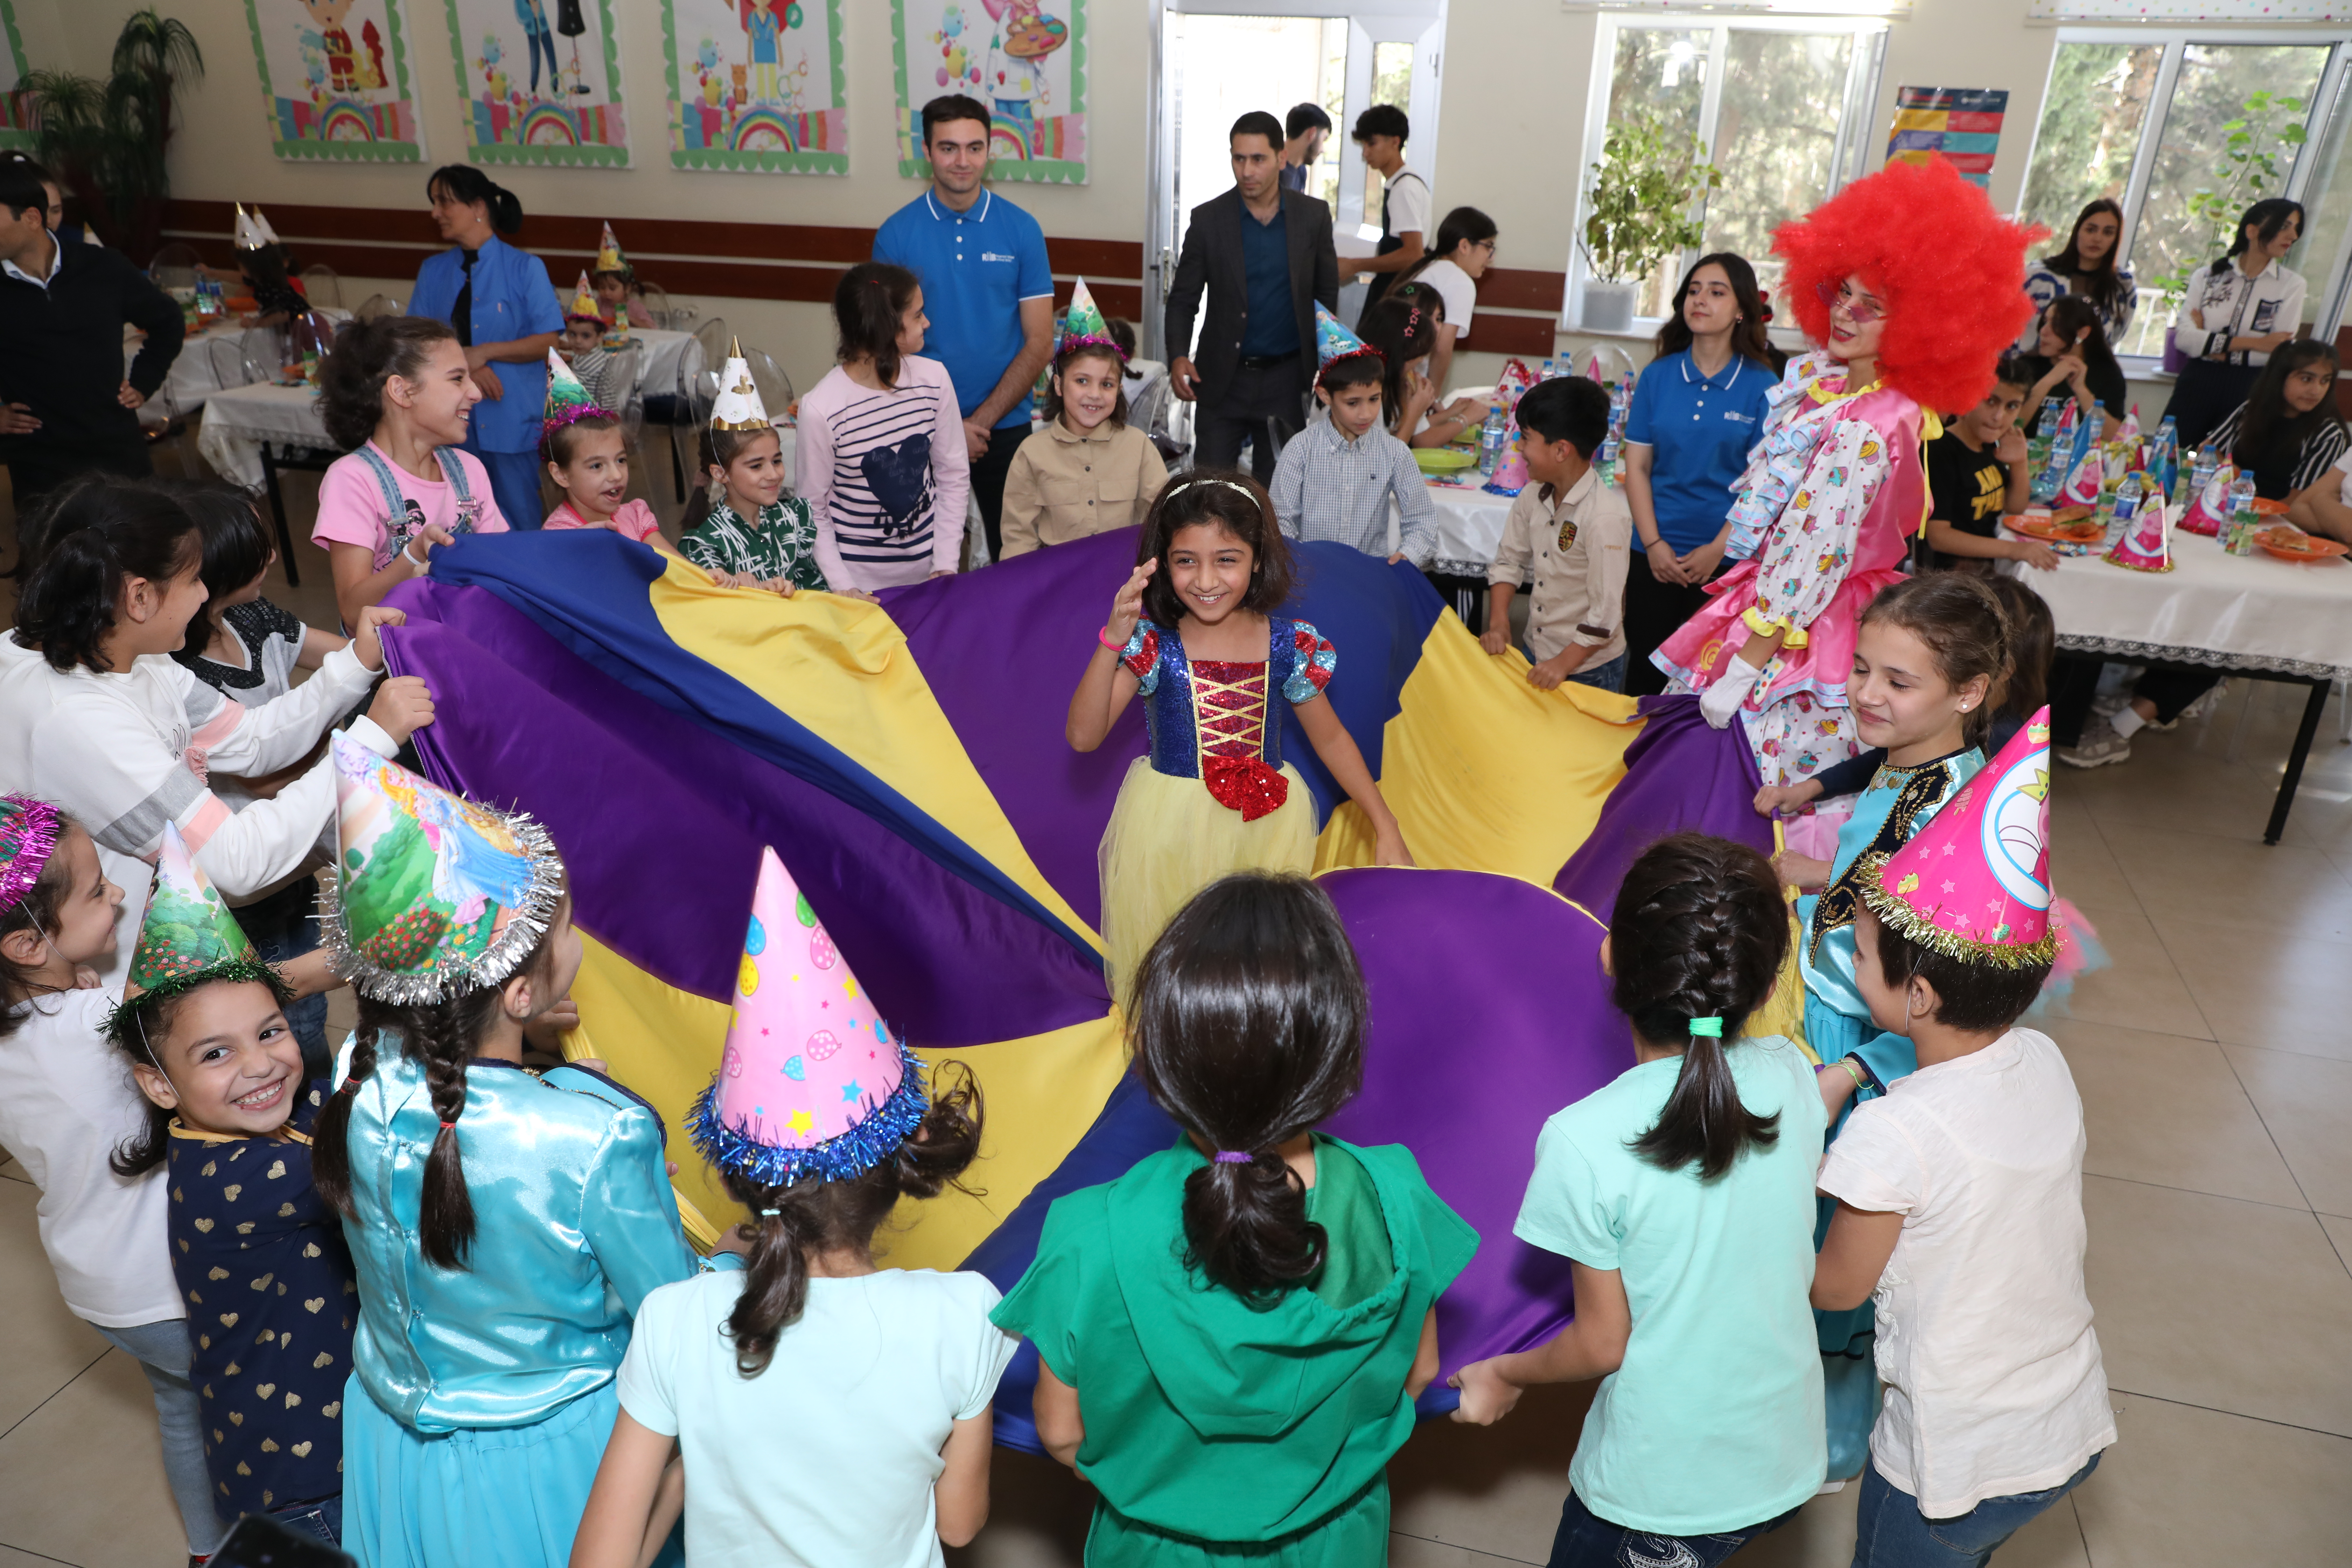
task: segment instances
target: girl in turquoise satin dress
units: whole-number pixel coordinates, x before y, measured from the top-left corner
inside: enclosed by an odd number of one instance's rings
[[[341,1212],[361,1290],[351,1377],[342,1388],[344,1547],[372,1568],[429,1568],[474,1563],[563,1568],[618,1406],[614,1380],[639,1303],[655,1289],[691,1277],[699,1266],[681,1234],[656,1112],[599,1073],[569,1067],[535,1074],[520,1066],[523,1027],[565,995],[582,961],[559,859],[543,829],[452,795],[336,735],[341,875],[326,940],[360,996],[360,1023],[315,1135],[314,1184]]]
[[[1805,1033],[1820,1061],[1844,1068],[1857,1100],[1877,1095],[1917,1067],[1910,1039],[1876,1029],[1854,981],[1853,922],[1860,905],[1859,861],[1899,848],[1985,764],[1980,744],[2009,666],[2011,640],[2003,605],[1979,578],[1959,572],[1939,572],[1904,581],[1883,590],[1863,612],[1847,698],[1863,743],[1882,757],[1839,837],[1835,859],[1828,864],[1785,853],[1778,860],[1784,879],[1806,892],[1798,900]],[[1829,1477],[1838,1480],[1860,1473],[1878,1405],[1872,1307],[1814,1313],[1823,1363]],[[1766,816],[1801,805],[1821,791],[1808,781],[1759,790],[1755,807]],[[1815,1240],[1818,1248],[1835,1203],[1823,1199]]]

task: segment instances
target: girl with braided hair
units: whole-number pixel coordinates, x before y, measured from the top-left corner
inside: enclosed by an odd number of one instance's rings
[[[350,1377],[327,1415],[343,1413],[343,1546],[373,1565],[564,1565],[619,1402],[614,1379],[637,1310],[652,1290],[696,1273],[664,1165],[662,1118],[641,1100],[584,1066],[530,1072],[521,1067],[524,1030],[564,998],[582,961],[560,858],[541,827],[444,792],[336,734],[330,745],[338,783],[339,879],[322,920],[327,946],[360,996],[360,1019],[312,1137],[314,1187],[342,1216],[361,1290]]]
[[[1813,1270],[1814,1173],[1822,1150],[1829,1093],[1799,1047],[1780,1037],[1748,1037],[1743,1027],[1769,998],[1790,942],[1785,910],[1773,868],[1751,847],[1688,832],[1654,844],[1630,868],[1619,890],[1601,958],[1630,1026],[1635,1064],[1609,1085],[1552,1116],[1541,1133],[1516,1235],[1572,1261],[1575,1321],[1547,1344],[1465,1365],[1451,1380],[1463,1393],[1455,1418],[1485,1425],[1507,1415],[1528,1385],[1601,1378],[1570,1470],[1571,1486],[1549,1562],[1557,1567],[1642,1561],[1713,1567],[1814,1496],[1825,1476],[1822,1368],[1806,1298]]]
[[[1844,692],[1861,610],[1896,579],[1912,537],[1924,528],[1929,504],[1922,443],[1941,434],[1939,415],[1972,409],[1991,387],[1997,359],[2032,313],[2021,287],[2029,230],[1997,216],[1986,196],[1938,157],[1923,165],[1896,163],[1851,184],[1807,217],[1780,226],[1772,248],[1788,262],[1782,292],[1817,351],[1792,359],[1777,388],[1729,513],[1728,557],[1740,563],[1707,586],[1710,601],[1652,656],[1675,692],[1697,692],[1707,722],[1723,729],[1738,715],[1767,785],[1786,785],[1845,760],[1862,749]]]

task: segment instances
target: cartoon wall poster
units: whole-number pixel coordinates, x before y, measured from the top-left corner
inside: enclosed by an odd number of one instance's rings
[[[418,163],[425,157],[400,0],[245,0],[274,151],[282,158]]]
[[[465,104],[468,157],[475,163],[621,167],[629,163],[629,153],[611,0],[444,0],[461,99]]]
[[[905,177],[929,179],[930,168],[920,148],[920,109],[931,97],[965,92],[991,109],[992,179],[1087,184],[1085,0],[892,0],[899,173]]]
[[[846,79],[843,63],[842,0],[662,0],[671,163],[686,169],[846,174]]]
[[[32,148],[37,138],[29,123],[29,106],[20,95],[22,79],[27,68],[11,0],[0,0],[0,149]]]

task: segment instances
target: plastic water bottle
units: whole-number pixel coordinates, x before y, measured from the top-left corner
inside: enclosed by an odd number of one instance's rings
[[[1478,468],[1482,475],[1491,477],[1499,464],[1507,438],[1507,419],[1501,408],[1497,406],[1490,410],[1481,428],[1479,443]]]
[[[2229,485],[2230,513],[2226,542],[2228,553],[2243,556],[2254,553],[2256,547],[2252,539],[2260,520],[2254,509],[2255,484],[2252,475],[2242,473]]]
[[[2138,508],[2143,493],[2142,475],[2136,471],[2126,475],[2116,492],[2108,519],[2107,542],[2111,544],[2127,531],[2131,521]]]
[[[2210,447],[2200,447],[2194,455],[2187,488],[2180,493],[2180,499],[2184,503],[2193,498],[2202,496],[2214,477],[2218,464]]]

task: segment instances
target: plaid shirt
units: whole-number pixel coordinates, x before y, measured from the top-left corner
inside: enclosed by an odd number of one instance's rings
[[[1371,555],[1388,556],[1389,496],[1394,495],[1402,514],[1401,550],[1405,558],[1426,570],[1433,557],[1437,542],[1437,514],[1411,447],[1379,426],[1351,441],[1327,419],[1318,419],[1284,447],[1270,489],[1281,530],[1292,539],[1340,542]]]

